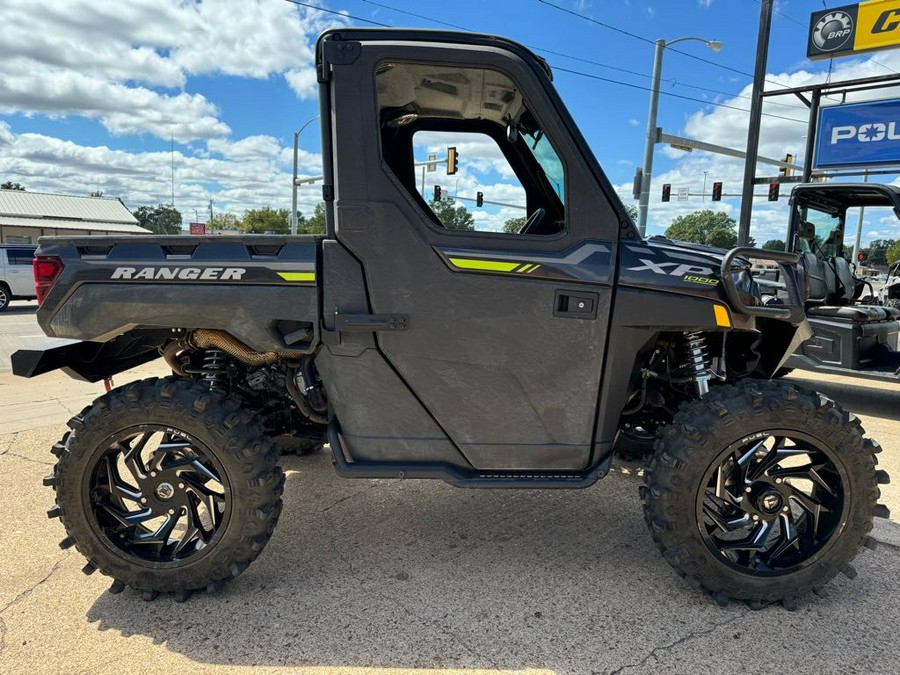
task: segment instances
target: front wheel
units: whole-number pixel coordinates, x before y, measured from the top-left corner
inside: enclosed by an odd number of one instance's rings
[[[779,601],[792,608],[798,597],[823,585],[841,571],[853,574],[849,564],[871,532],[873,515],[887,515],[886,507],[877,505],[878,482],[887,482],[887,473],[875,469],[878,445],[864,438],[860,422],[827,398],[782,382],[753,381],[715,388],[706,397],[686,405],[663,431],[642,491],[645,517],[653,537],[668,562],[692,585],[700,586],[724,604],[730,599],[745,600],[756,606]]]
[[[89,561],[84,571],[99,570],[115,579],[113,590],[129,585],[153,598],[157,592],[174,592],[183,596],[196,589],[213,589],[243,571],[259,554],[272,533],[280,513],[283,476],[277,465],[277,453],[256,415],[241,409],[241,402],[185,378],[172,378],[134,382],[102,396],[69,423],[72,430],[52,450],[60,459],[46,483],[55,486],[57,503],[48,515],[60,517],[68,535],[60,546],[75,546]]]

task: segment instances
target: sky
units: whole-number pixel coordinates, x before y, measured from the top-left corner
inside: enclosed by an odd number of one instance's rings
[[[11,180],[35,191],[86,195],[94,191],[121,198],[129,208],[173,201],[187,221],[207,221],[210,212],[240,214],[252,207],[290,208],[293,133],[310,121],[300,136],[300,176],[314,176],[322,172],[313,48],[318,33],[331,26],[385,24],[398,27],[459,28],[502,35],[528,45],[552,64],[555,85],[624,203],[631,204],[632,179],[643,154],[654,39],[693,36],[721,41],[725,47],[716,54],[700,42],[685,42],[665,51],[658,123],[666,132],[744,150],[760,7],[758,0],[447,0],[304,0],[311,8],[280,0],[0,0],[0,182]],[[823,0],[776,0],[768,62],[767,89],[900,72],[900,51],[886,51],[867,56],[811,62],[804,57],[809,14],[822,8]],[[738,216],[740,204],[734,197],[715,204],[700,195],[715,181],[723,181],[725,194],[740,193],[743,161],[697,151],[689,153],[657,145],[648,234],[661,234],[676,216],[710,207]],[[521,191],[492,148],[474,139],[461,139],[461,172],[452,178],[428,173],[426,193],[439,181],[452,195],[471,196],[476,189],[509,206],[477,208],[463,201],[490,230],[520,214]],[[774,97],[765,103],[760,154],[776,158],[791,153],[802,164],[808,111],[797,98]],[[787,185],[779,202],[755,201],[751,233],[758,243],[784,236],[787,218]],[[897,219],[882,212],[866,218],[862,239],[900,238]],[[299,209],[309,215],[320,197],[319,185],[299,187]],[[417,160],[444,149],[432,138],[417,142]],[[660,203],[661,184],[672,184],[673,201]],[[677,200],[678,188],[690,190],[689,199]],[[776,169],[760,165],[758,175],[772,175]],[[871,97],[888,98],[891,92],[880,91]]]

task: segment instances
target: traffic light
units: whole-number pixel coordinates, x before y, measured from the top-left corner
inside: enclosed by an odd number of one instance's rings
[[[661,202],[669,202],[671,194],[671,184],[663,184],[662,189],[662,197]]]
[[[483,195],[484,194],[480,191],[476,193],[476,203],[477,207],[482,207],[484,202]]]
[[[768,201],[772,202],[774,201],[778,201],[779,197],[779,191],[780,185],[777,181],[769,184]]]
[[[788,167],[783,167],[778,171],[786,177],[792,176],[792,169]],[[784,161],[787,163],[793,163],[794,158],[792,154],[788,153],[785,157]]]
[[[439,185],[435,185],[434,187],[434,191],[433,202],[437,202],[441,201],[442,197],[442,193],[441,188]]]
[[[868,257],[868,253],[864,251],[860,251],[858,255],[858,261],[861,263],[867,262],[866,261]]]
[[[453,175],[457,173],[458,169],[458,157],[457,150],[455,146],[449,146],[447,153],[447,175]]]
[[[714,182],[712,185],[712,201],[721,201],[722,197],[723,182]]]

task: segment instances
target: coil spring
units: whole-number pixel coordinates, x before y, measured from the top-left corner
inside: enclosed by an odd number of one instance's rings
[[[710,364],[706,337],[704,336],[702,332],[694,331],[685,334],[685,343],[688,360],[686,367],[691,369],[694,378],[697,385],[699,395],[702,397],[709,391],[709,381],[710,377],[709,370]]]
[[[225,354],[222,350],[216,349],[207,349],[204,353],[201,371],[203,374],[203,379],[208,385],[211,391],[218,390],[224,390],[227,376],[227,359]]]

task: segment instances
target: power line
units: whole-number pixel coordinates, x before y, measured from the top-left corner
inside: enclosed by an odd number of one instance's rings
[[[371,0],[359,0],[360,2],[386,9],[402,14],[429,21],[436,24],[461,30],[469,30],[467,28],[454,24],[412,12],[404,10]]]
[[[585,77],[645,91],[652,91],[649,87],[629,83],[570,69],[555,66],[554,70],[560,71]],[[664,91],[660,91],[660,94],[679,99],[691,101],[722,108],[745,112],[750,112],[749,110],[730,105]],[[807,121],[768,113],[762,113],[763,116],[795,122],[807,124]]]
[[[655,41],[645,37],[594,19],[586,15],[556,4],[547,0],[536,0],[540,3],[589,22],[650,44],[655,45]],[[707,64],[748,77],[753,80],[753,75],[749,73],[718,62],[703,58],[694,54],[670,47],[667,47],[670,51]],[[773,80],[766,79],[765,81],[784,88],[788,88],[788,86]]]
[[[553,66],[554,70],[592,79],[606,82],[617,85],[650,92],[652,88],[609,78],[572,69],[568,69],[557,66]],[[749,112],[749,110],[716,102],[677,94],[671,92],[661,91],[662,95],[703,104],[744,112]],[[285,0],[294,4],[329,13],[352,19],[366,22],[383,27],[391,27],[390,25],[369,20],[338,12],[295,0]],[[387,9],[414,16],[421,19],[432,21],[436,23],[446,23],[426,16],[400,10],[384,4],[375,2],[372,0],[361,0],[361,1]],[[805,121],[787,117],[776,115],[769,113],[763,113],[764,116],[795,122],[806,123]],[[604,64],[562,54],[557,52],[556,54],[568,58],[594,63],[601,66],[608,67],[612,67]],[[450,24],[444,24],[463,30],[468,29]],[[630,71],[634,74],[645,76],[643,74]],[[544,50],[542,50],[552,54],[551,50]],[[717,92],[726,95],[731,95],[724,92]],[[747,98],[745,97],[735,96],[735,98]],[[618,69],[627,72],[630,72],[624,69]],[[800,109],[798,106],[788,106],[793,107]],[[551,3],[545,3],[550,5],[556,7]],[[530,47],[533,49],[539,49],[535,47]],[[545,0],[539,0],[541,3]]]
[[[348,14],[343,12],[332,10],[296,0],[286,0],[286,1],[296,5],[339,16],[345,18],[370,24],[382,27],[393,27],[388,24],[382,23]]]

